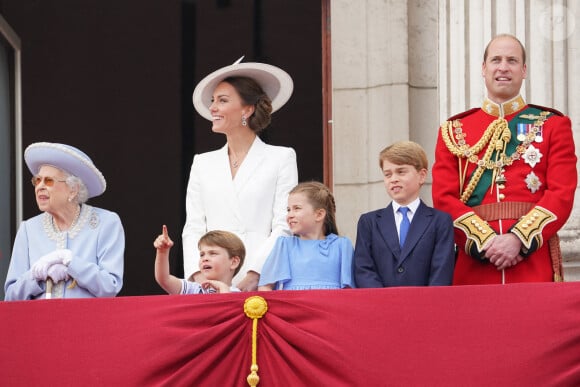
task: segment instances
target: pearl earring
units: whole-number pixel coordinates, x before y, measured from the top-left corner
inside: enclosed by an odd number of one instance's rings
[[[245,116],[242,116],[242,124],[243,126],[247,126],[247,121]]]

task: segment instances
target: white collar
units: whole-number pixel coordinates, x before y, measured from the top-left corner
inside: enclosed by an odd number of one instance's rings
[[[392,202],[394,214],[395,213],[396,215],[400,207],[405,207],[409,208],[410,212],[413,214],[415,214],[420,204],[420,199],[419,197],[407,205],[405,206],[404,206],[400,204],[395,201]]]

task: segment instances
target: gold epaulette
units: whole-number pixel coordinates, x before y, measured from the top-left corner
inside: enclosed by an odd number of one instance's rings
[[[465,232],[467,238],[475,243],[479,253],[483,251],[483,246],[492,238],[497,234],[495,232],[487,222],[482,219],[472,211],[471,211],[454,220],[454,226]]]
[[[535,206],[512,227],[510,231],[515,234],[519,238],[526,249],[530,248],[535,237],[538,244],[538,248],[542,246],[543,241],[541,233],[542,233],[544,227],[549,223],[556,220],[557,216],[548,210],[539,206]]]

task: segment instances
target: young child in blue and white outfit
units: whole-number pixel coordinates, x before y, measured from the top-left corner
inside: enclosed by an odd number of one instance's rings
[[[169,267],[169,252],[174,243],[169,237],[167,227],[163,224],[162,233],[154,240],[154,246],[157,250],[155,265],[155,278],[159,285],[169,294],[197,294],[220,293],[239,292],[240,290],[232,285],[232,280],[243,265],[245,254],[245,248],[243,242],[233,233],[220,230],[209,231],[201,237],[198,243],[199,255],[199,268],[205,279],[201,284],[176,277],[170,274]]]
[[[262,268],[258,290],[266,290],[338,289],[354,287],[353,274],[353,246],[349,239],[338,235],[335,217],[336,207],[334,197],[325,185],[318,182],[307,182],[299,184],[290,191],[288,199],[287,222],[294,236],[282,236],[278,238],[274,247]]]

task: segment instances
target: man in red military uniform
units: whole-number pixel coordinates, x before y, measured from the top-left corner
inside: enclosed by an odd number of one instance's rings
[[[450,213],[454,221],[456,243],[458,251],[453,284],[493,284],[523,282],[562,281],[561,256],[557,232],[565,223],[571,213],[577,181],[576,158],[570,119],[556,110],[525,103],[519,92],[527,71],[524,46],[513,35],[500,35],[491,40],[485,51],[482,72],[487,90],[487,98],[481,107],[457,115],[442,124],[439,132],[433,169],[433,199],[434,207]]]

